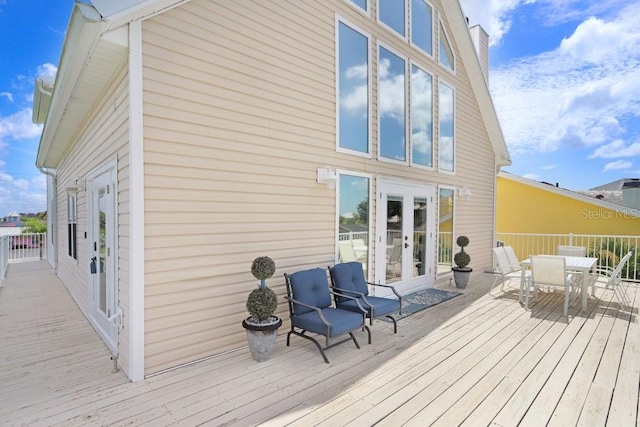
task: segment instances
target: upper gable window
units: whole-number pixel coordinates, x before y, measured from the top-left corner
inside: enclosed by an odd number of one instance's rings
[[[411,43],[430,55],[433,55],[433,8],[424,0],[411,0]]]
[[[412,64],[411,79],[411,140],[412,154],[411,158],[413,164],[428,167],[433,167],[433,77],[429,74],[416,66]]]
[[[370,97],[369,58],[369,38],[365,35],[339,20],[337,26],[337,122],[337,144],[339,149],[360,154],[370,154],[370,110],[369,101]]]
[[[405,0],[378,0],[378,19],[393,30],[403,37],[406,36],[405,4]]]
[[[407,154],[406,143],[406,60],[379,45],[378,64],[378,103],[380,156],[389,159],[406,163]]]
[[[349,1],[353,4],[361,9],[366,12],[368,12],[368,0],[347,0]]]
[[[443,27],[442,22],[440,22],[439,35],[439,61],[441,65],[450,70],[453,71],[455,70],[455,60],[452,48],[448,38],[445,32]]]
[[[440,81],[438,88],[438,110],[439,132],[438,144],[439,154],[439,170],[447,172],[454,172],[455,138],[454,139],[455,125],[455,92],[453,88]]]

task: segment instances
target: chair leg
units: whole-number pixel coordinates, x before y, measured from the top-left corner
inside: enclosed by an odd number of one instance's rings
[[[390,315],[385,316],[390,319],[393,323],[394,329],[394,334],[397,333],[397,323],[395,319]]]
[[[371,344],[372,342],[371,336],[371,332],[369,328],[365,324],[364,328],[366,329],[368,336],[368,344]]]
[[[358,349],[360,349],[360,347],[355,337],[352,332],[349,332],[349,334],[351,338],[355,344]]]

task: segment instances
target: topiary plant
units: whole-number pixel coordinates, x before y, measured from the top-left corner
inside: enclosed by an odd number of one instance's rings
[[[277,296],[274,291],[266,286],[266,279],[272,277],[276,269],[275,262],[267,256],[257,257],[253,262],[251,268],[252,273],[260,282],[258,289],[254,289],[249,295],[246,303],[246,307],[254,321],[265,321],[270,319],[277,308]]]
[[[464,251],[464,247],[468,246],[469,240],[467,236],[461,235],[456,240],[457,245],[461,248],[460,252],[456,253],[454,257],[454,262],[458,268],[464,268],[468,266],[471,260],[470,255]]]

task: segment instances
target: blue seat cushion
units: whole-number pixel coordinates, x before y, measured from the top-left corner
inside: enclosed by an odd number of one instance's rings
[[[365,296],[369,294],[368,286],[365,279],[362,264],[358,262],[349,262],[337,264],[332,268],[332,278],[335,287],[344,290],[364,294]],[[342,301],[345,299],[338,297],[338,301]]]
[[[349,311],[333,308],[323,308],[322,312],[324,316],[330,324],[331,328],[328,337],[338,336],[362,327],[364,324],[364,319],[362,315]],[[312,311],[299,315],[292,316],[291,321],[293,326],[315,333],[327,336],[327,327],[320,319],[316,311]]]
[[[306,304],[321,308],[331,307],[331,298],[326,271],[320,268],[313,269],[296,272],[289,276],[292,293],[292,298]],[[294,303],[294,315],[298,315],[313,311],[312,309]]]
[[[373,309],[373,318],[387,315],[391,313],[398,312],[400,308],[400,302],[396,299],[367,296],[366,299],[369,302]],[[346,300],[343,302],[338,302],[338,308],[339,308],[356,312],[361,312],[361,311],[354,300]],[[358,301],[362,307],[368,310],[369,306],[361,297]]]

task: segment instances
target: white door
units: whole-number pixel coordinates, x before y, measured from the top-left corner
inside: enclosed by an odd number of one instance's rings
[[[116,281],[115,251],[116,245],[116,203],[115,188],[116,176],[115,167],[106,167],[87,178],[88,216],[88,237],[90,266],[91,319],[98,332],[115,356],[118,352],[118,336],[120,321],[120,311],[118,307],[118,299]]]
[[[379,180],[377,193],[376,238],[376,283],[393,284],[399,293],[406,294],[421,289],[433,286],[435,278],[434,266],[435,236],[434,191],[432,186],[383,180]]]

